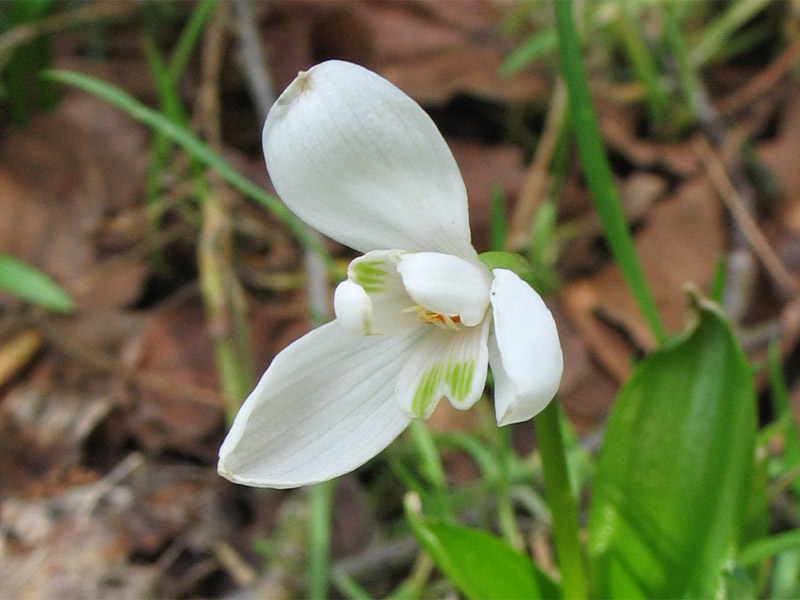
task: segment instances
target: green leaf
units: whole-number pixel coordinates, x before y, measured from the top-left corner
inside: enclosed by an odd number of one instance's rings
[[[594,597],[658,598],[717,597],[726,584],[747,517],[748,498],[751,491],[756,426],[755,393],[751,372],[741,348],[724,316],[714,305],[696,299],[697,324],[683,339],[669,344],[639,364],[619,394],[607,426],[607,432],[599,460],[589,524],[589,549]]]
[[[419,513],[419,497],[410,493],[406,498],[406,516],[419,543],[429,554],[438,567],[465,596],[472,599],[501,598],[507,599],[520,598],[530,599],[562,597],[556,584],[524,555],[516,551],[501,538],[481,530],[467,528],[424,517]]]
[[[58,312],[67,313],[74,311],[74,302],[61,286],[50,277],[31,266],[13,257],[0,253],[0,289],[8,292],[22,299]]]

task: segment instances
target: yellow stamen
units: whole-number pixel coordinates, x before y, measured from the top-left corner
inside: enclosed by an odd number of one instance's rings
[[[407,308],[402,311],[404,313],[416,312],[418,321],[429,324],[435,325],[443,329],[459,330],[461,326],[460,315],[455,315],[451,316],[445,315],[431,311],[419,305],[416,305],[411,307]]]

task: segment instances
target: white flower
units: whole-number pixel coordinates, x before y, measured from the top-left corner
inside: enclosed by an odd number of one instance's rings
[[[253,486],[287,488],[324,481],[353,470],[383,450],[416,417],[427,418],[443,396],[459,409],[469,408],[481,397],[490,363],[494,374],[496,415],[499,426],[530,419],[548,404],[558,389],[562,372],[562,354],[554,319],[538,294],[512,271],[486,268],[471,245],[465,185],[453,156],[432,121],[416,103],[388,81],[362,67],[331,60],[298,75],[273,106],[263,129],[263,147],[270,177],[283,202],[304,221],[330,237],[365,254],[349,263],[348,279],[337,287],[334,300],[336,319],[308,333],[278,354],[242,407],[220,450],[219,473],[232,481]]]

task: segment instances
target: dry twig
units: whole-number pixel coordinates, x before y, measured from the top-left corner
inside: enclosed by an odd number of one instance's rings
[[[264,53],[260,43],[258,30],[255,23],[250,0],[235,0],[237,30],[241,44],[242,65],[250,92],[256,106],[259,117],[264,120],[275,99],[275,91],[268,71]]]
[[[752,216],[745,203],[732,183],[721,160],[714,151],[705,137],[700,136],[693,139],[693,147],[708,173],[720,197],[723,201],[751,247],[762,263],[769,274],[785,294],[797,295],[800,290],[800,284],[794,276],[787,270],[774,252]]]
[[[550,163],[557,143],[559,130],[566,115],[567,103],[566,89],[563,80],[559,77],[553,94],[541,138],[537,147],[535,157],[526,174],[509,227],[508,242],[508,249],[514,251],[521,251],[529,246],[533,219],[536,209],[540,206],[546,195]]]
[[[718,104],[719,111],[726,115],[736,113],[760,97],[774,90],[780,81],[800,60],[800,38],[791,44],[767,67],[743,86],[721,100]]]

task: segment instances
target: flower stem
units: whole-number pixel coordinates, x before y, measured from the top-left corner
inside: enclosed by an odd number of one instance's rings
[[[313,600],[322,600],[329,597],[328,579],[330,564],[331,512],[335,484],[334,480],[313,485],[309,490],[310,498],[309,549],[308,597]]]
[[[562,577],[563,597],[573,600],[584,599],[588,597],[586,574],[578,533],[578,519],[576,503],[570,484],[563,441],[561,432],[558,403],[554,400],[535,419],[535,425],[539,451],[541,456],[548,499],[552,515],[553,533],[558,561]]]
[[[510,467],[511,455],[514,451],[512,446],[511,429],[507,427],[497,428],[498,436],[498,448],[500,456],[501,487],[498,493],[498,519],[501,532],[508,543],[518,551],[523,551],[525,546],[525,540],[517,524],[513,503],[510,493]]]
[[[452,516],[450,502],[447,490],[446,474],[439,454],[432,436],[425,422],[415,418],[410,427],[412,438],[420,454],[421,468],[424,475],[433,488],[440,509],[448,517]]]

